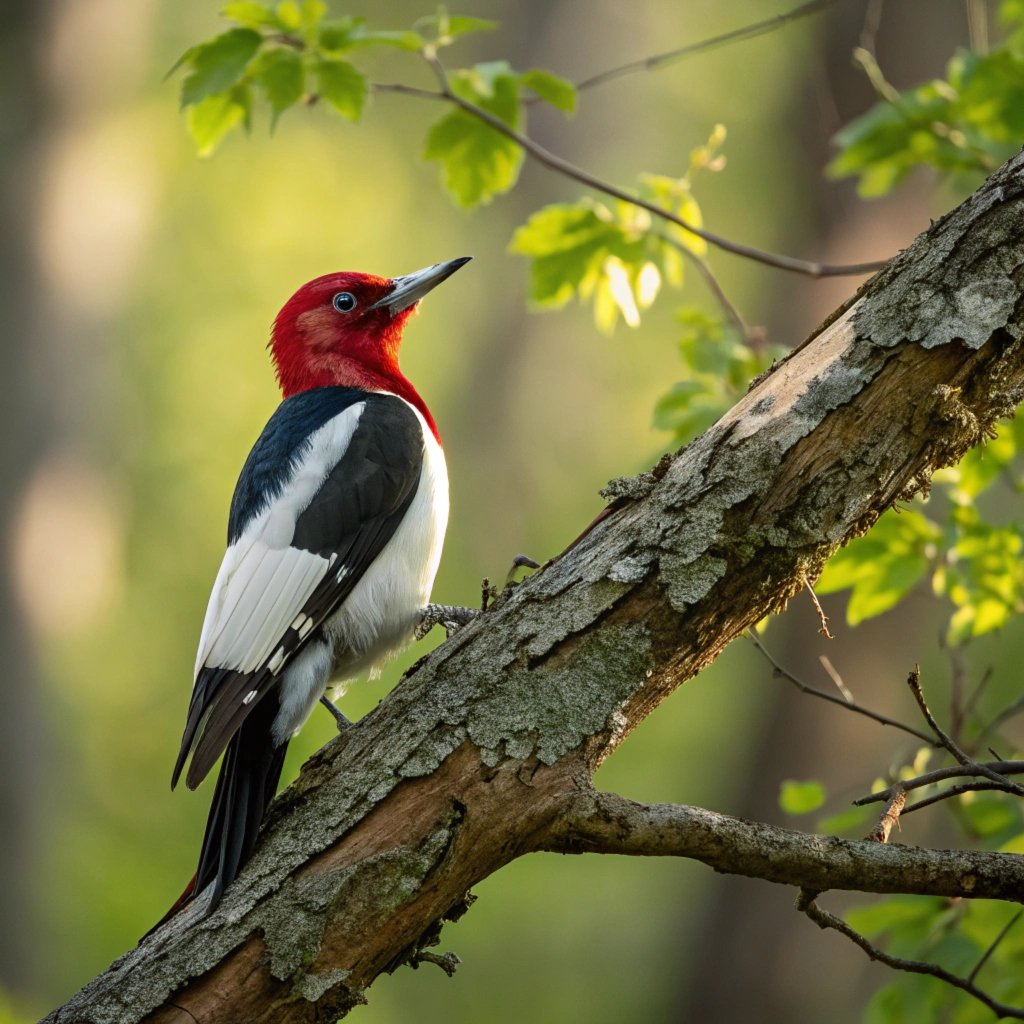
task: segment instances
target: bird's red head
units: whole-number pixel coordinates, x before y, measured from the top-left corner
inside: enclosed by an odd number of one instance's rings
[[[392,392],[415,404],[437,434],[428,409],[399,368],[398,354],[404,326],[417,307],[420,298],[470,260],[466,257],[433,266],[403,277],[387,279],[363,273],[343,272],[324,275],[304,285],[289,299],[275,320],[270,346],[283,397],[319,387],[342,386]]]

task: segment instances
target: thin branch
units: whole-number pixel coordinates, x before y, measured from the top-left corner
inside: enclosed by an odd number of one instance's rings
[[[891,955],[874,945],[864,936],[850,927],[842,919],[819,907],[815,901],[814,894],[802,891],[797,900],[796,908],[805,914],[821,928],[836,930],[860,947],[870,958],[896,970],[933,977],[963,991],[983,1004],[1000,1018],[1024,1019],[1024,1009],[1001,1003],[976,986],[970,978],[962,978],[933,963],[908,959]]]
[[[754,38],[774,31],[792,22],[817,13],[835,4],[839,0],[811,0],[787,12],[669,51],[601,72],[575,84],[577,91],[582,91],[631,74],[651,71],[682,60],[729,44]]]
[[[1006,923],[983,954],[967,978],[968,982],[973,983],[980,971],[1010,931],[1024,914],[1024,908],[1017,911]]]
[[[983,764],[976,762],[965,753],[939,725],[927,704],[921,687],[919,665],[908,675],[907,682],[923,716],[943,747],[964,767],[978,768],[978,773],[1006,787],[1007,791],[1024,796],[1024,787],[1010,781],[1004,776]]]
[[[949,799],[969,792],[990,791],[1010,792],[1004,784],[990,781],[966,783],[950,787],[928,797],[920,799],[904,809],[904,815]]]
[[[909,791],[952,778],[984,776],[990,778],[989,772],[996,774],[996,785],[1004,788],[1008,781],[1004,776],[1019,774],[1024,774],[1024,760],[997,760],[983,763],[973,762],[967,765],[951,766],[931,771],[912,779],[901,781],[896,786],[864,796],[853,801],[854,805],[859,806],[890,799],[896,788]]]
[[[516,143],[539,163],[551,170],[589,188],[637,207],[678,226],[722,250],[766,265],[816,278],[840,276],[860,276],[874,273],[886,265],[887,261],[874,261],[852,264],[826,264],[773,253],[735,242],[689,223],[670,211],[601,179],[548,150],[528,136],[513,129],[497,116],[454,93],[446,84],[438,91],[425,90],[396,83],[373,86],[376,91],[391,92],[451,103]],[[437,59],[426,56],[436,75],[444,74]]]
[[[982,729],[978,738],[979,743],[986,737],[990,735],[1009,720],[1017,715],[1024,710],[1024,696],[1022,696],[994,716]]]
[[[829,629],[829,619],[818,599],[809,580],[805,578],[803,582],[810,596],[813,603],[819,619],[819,634],[828,639],[835,639]]]
[[[568,793],[557,807],[550,824],[531,844],[532,850],[573,854],[594,853],[639,856],[671,856],[697,860],[719,871],[817,890],[833,889],[975,898],[998,898],[1019,902],[1024,891],[1024,856],[969,850],[938,850],[802,833],[759,822],[746,821],[701,808],[675,804],[641,804],[615,794],[587,790]]]
[[[833,694],[805,683],[782,666],[770,653],[753,630],[748,630],[747,634],[757,648],[773,667],[773,673],[777,676],[787,679],[803,693],[814,696],[871,719],[883,725],[891,726],[911,735],[933,746],[938,746],[933,737],[913,727]]]
[[[692,262],[702,277],[707,287],[720,306],[727,319],[731,321],[744,340],[750,340],[750,330],[738,309],[730,300],[708,264],[703,258],[686,246],[679,240],[661,232],[655,232],[655,236],[665,243],[676,248],[685,258]]]
[[[826,655],[820,654],[818,660],[846,702],[851,703],[855,702],[852,692],[846,685],[841,675]]]
[[[859,40],[860,48],[873,55],[876,51],[876,41],[881,22],[885,0],[869,0],[865,13]]]

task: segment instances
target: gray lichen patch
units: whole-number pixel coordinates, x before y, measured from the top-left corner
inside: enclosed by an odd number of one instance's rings
[[[728,564],[724,559],[704,554],[692,560],[681,559],[673,554],[667,554],[660,559],[659,572],[659,580],[664,587],[673,609],[680,613],[703,599],[708,595],[715,584],[725,576],[728,570]]]
[[[958,340],[976,351],[999,329],[1012,319],[1019,289],[1011,277],[1024,262],[1024,236],[1020,231],[1024,210],[1021,181],[1004,168],[965,204],[930,233],[921,236],[890,266],[883,287],[873,289],[863,302],[854,320],[859,335],[887,348],[909,340],[929,349]]]
[[[316,1002],[328,991],[344,981],[352,972],[339,968],[335,968],[322,973],[316,973],[310,972],[301,974],[294,982],[293,988],[296,993],[309,1002]]]
[[[482,751],[486,761],[494,765],[514,751],[519,760],[534,755],[544,764],[552,765],[606,725],[610,712],[642,685],[653,660],[650,633],[643,623],[624,625],[612,624],[572,642],[566,657],[547,661],[543,672],[525,670],[509,674],[498,692],[474,704],[469,722],[469,737]]]

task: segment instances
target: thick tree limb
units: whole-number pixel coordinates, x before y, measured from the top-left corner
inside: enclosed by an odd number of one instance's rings
[[[521,854],[545,847],[563,829],[566,801],[588,800],[591,773],[645,715],[719,654],[730,641],[801,589],[838,545],[868,528],[888,506],[927,485],[931,471],[958,458],[1024,397],[1024,231],[1024,159],[1016,157],[955,212],[934,225],[707,433],[648,475],[617,483],[612,509],[566,553],[522,584],[424,660],[375,711],[317,755],[277,803],[254,860],[207,919],[182,914],[121,959],[49,1018],[53,1022],[314,1021],[345,1013],[379,973],[410,957],[446,915],[461,911],[469,887]],[[961,877],[960,896],[997,883],[977,855],[876,848],[805,837],[799,843],[821,854],[821,878],[807,878],[810,861],[790,875],[780,858],[741,866],[723,845],[715,867],[818,888],[863,876],[872,890],[930,891],[911,881],[912,864],[933,866],[927,884],[953,884],[955,858],[967,857],[973,869]],[[719,825],[754,844],[764,826],[719,819]]]
[[[613,794],[588,792],[575,794],[564,802],[562,813],[540,848],[565,854],[600,853],[645,856],[675,856],[697,860],[723,873],[738,874],[805,888],[817,892],[832,889],[954,897],[968,896],[1024,902],[1024,856],[961,850],[934,850],[895,845],[876,840],[853,841],[802,833],[766,824],[738,819],[701,808],[670,804],[643,805]]]

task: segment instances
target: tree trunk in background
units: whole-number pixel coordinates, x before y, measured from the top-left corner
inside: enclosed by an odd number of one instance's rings
[[[739,1021],[749,1017],[753,1007],[761,1024],[794,1024],[794,1005],[810,1020],[823,1013],[836,1024],[861,1020],[866,984],[890,981],[889,973],[869,965],[852,945],[825,939],[793,909],[795,891],[717,875],[705,883],[714,890],[696,923],[691,919],[682,924],[687,934],[699,933],[698,954],[680,978],[677,1020]],[[860,43],[867,3],[841,5],[815,21],[817,61],[808,65],[805,90],[793,94],[794,108],[787,122],[803,129],[792,149],[804,155],[804,191],[810,206],[803,223],[776,248],[836,263],[885,258],[906,246],[934,214],[928,190],[907,190],[867,205],[856,197],[853,179],[838,185],[827,182],[821,171],[835,153],[829,137],[876,101],[863,72],[852,64],[851,50]],[[789,683],[773,680],[768,663],[750,685],[775,686],[772,711],[764,716],[760,736],[752,738],[745,791],[725,811],[758,820],[779,821],[778,794],[782,778],[823,778],[838,768],[837,779],[849,785],[851,773],[842,766],[857,765],[864,776],[883,769],[900,741],[888,730],[874,728],[789,690]],[[897,643],[868,648],[839,621],[836,641],[824,648],[817,641],[817,622],[807,597],[802,597],[768,635],[768,644],[781,661],[803,679],[827,686],[817,655],[823,650],[854,688],[858,701],[879,707],[912,664],[891,665],[879,672],[878,660]],[[967,28],[961,0],[936,0],[883,6],[877,54],[883,70],[900,90],[939,72],[956,46],[967,46]],[[816,326],[850,292],[848,279],[819,281],[775,273],[781,298],[769,306],[771,341],[800,339]],[[723,964],[728,964],[728,984],[702,984],[702,978],[724,978]],[[934,643],[930,632],[921,642]],[[756,310],[746,311],[756,323]]]
[[[12,567],[12,532],[27,483],[47,446],[52,427],[39,383],[32,375],[41,344],[38,312],[43,302],[32,236],[40,154],[48,123],[48,106],[39,46],[49,11],[49,3],[9,4],[0,31],[0,94],[7,99],[0,125],[0,303],[4,327],[0,340],[0,529],[6,557],[0,563],[0,646],[3,659],[3,712],[0,716],[0,820],[5,824],[0,843],[0,987],[15,993],[27,991],[37,965],[38,925],[32,912],[33,864],[37,850],[42,768],[46,746],[41,710],[41,694],[34,648],[17,593]]]

